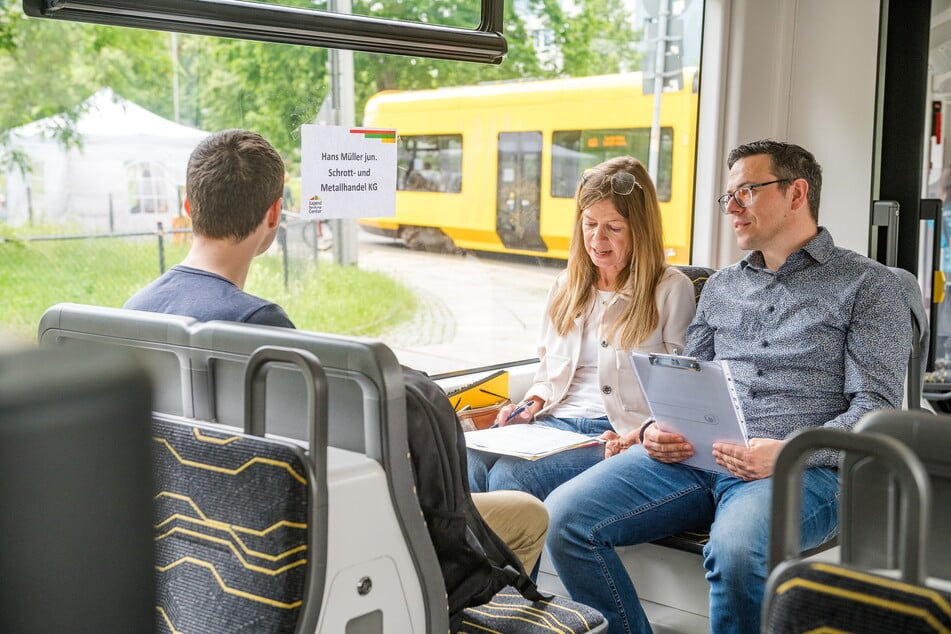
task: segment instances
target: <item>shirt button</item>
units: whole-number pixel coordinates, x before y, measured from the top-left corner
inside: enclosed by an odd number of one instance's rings
[[[769,347],[769,342],[764,340],[763,342],[762,340],[761,346],[764,347],[764,348]]]
[[[767,310],[771,313],[775,311],[775,306],[769,306]]]
[[[601,390],[603,394],[608,395],[612,393],[612,387],[608,385],[606,385],[601,388]]]
[[[757,370],[757,376],[763,376],[764,373],[763,370],[759,369],[761,370]]]
[[[608,347],[608,343],[606,340],[602,340],[600,343],[601,347],[604,348]]]

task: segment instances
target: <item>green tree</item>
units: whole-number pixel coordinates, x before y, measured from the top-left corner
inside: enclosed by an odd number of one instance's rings
[[[559,0],[531,0],[530,5],[546,26],[552,31],[559,60],[552,71],[560,75],[575,77],[638,70],[643,56],[638,50],[641,34],[632,24],[630,11],[626,8],[622,0],[576,0],[570,15],[563,9]]]
[[[244,126],[266,135],[292,163],[299,160],[299,125],[313,121],[320,105],[329,92],[326,49],[188,35],[173,36],[165,32],[26,18],[19,0],[0,0],[0,79],[5,87],[5,98],[0,104],[0,131],[65,111],[60,138],[67,142],[82,142],[72,136],[71,123],[79,114],[76,105],[104,86],[166,118],[174,117],[176,94],[172,91],[173,77],[177,79],[180,122],[207,130]],[[509,50],[501,65],[489,65],[357,52],[354,56],[356,117],[359,124],[366,100],[377,91],[391,89],[420,89],[502,80],[605,73],[638,65],[634,32],[620,0],[577,0],[577,15],[566,15],[557,0],[528,0],[554,34],[562,63],[553,68],[542,68],[513,2],[505,2],[504,28]],[[354,0],[353,13],[396,19],[474,28],[480,19],[478,3],[468,0]],[[312,0],[280,0],[281,5],[322,9],[326,5]]]
[[[189,79],[195,84],[194,97],[201,100],[196,125],[205,129],[240,127],[255,130],[270,140],[291,163],[299,160],[299,128],[301,124],[313,122],[325,91],[327,55],[326,49],[271,44],[259,42],[221,39],[202,42],[199,54],[194,61],[195,75]]]
[[[3,0],[0,12],[0,81],[5,86],[4,99],[0,104],[0,130],[6,130],[42,118],[60,114],[61,124],[55,135],[66,144],[82,144],[72,129],[83,101],[103,87],[111,87],[119,94],[165,116],[171,115],[172,105],[168,97],[168,80],[171,68],[167,33],[27,18],[17,0]]]
[[[534,49],[531,45],[521,18],[516,14],[513,2],[506,2],[503,26],[508,48],[504,61],[498,65],[467,63],[411,57],[358,53],[354,55],[357,110],[359,118],[366,100],[376,92],[391,89],[426,89],[440,86],[465,85],[481,82],[546,76],[540,66]],[[364,0],[355,0],[353,13],[474,29],[480,20],[480,7],[471,0],[433,0],[417,1],[399,0],[381,3]]]

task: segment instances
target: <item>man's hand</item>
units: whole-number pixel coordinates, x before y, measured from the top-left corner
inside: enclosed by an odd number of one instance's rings
[[[612,430],[608,430],[601,434],[599,438],[606,441],[605,446],[604,457],[607,458],[625,451],[632,446],[638,443],[638,429],[622,436]]]
[[[675,433],[663,431],[655,422],[647,427],[644,434],[643,445],[645,450],[650,457],[661,462],[668,463],[680,462],[692,456],[694,452],[692,445],[681,435]]]
[[[750,481],[765,478],[772,476],[777,455],[785,442],[780,440],[761,438],[752,438],[749,443],[749,447],[726,443],[713,443],[713,455],[717,463],[726,468],[732,475],[745,481]]]

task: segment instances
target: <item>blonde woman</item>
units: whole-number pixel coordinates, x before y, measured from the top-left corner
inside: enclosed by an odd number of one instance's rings
[[[544,500],[553,489],[598,462],[637,443],[637,432],[649,413],[630,362],[630,351],[671,353],[683,349],[686,329],[696,312],[692,281],[665,262],[661,215],[655,188],[643,164],[633,157],[614,157],[584,172],[576,194],[576,217],[567,267],[557,278],[550,292],[539,344],[540,365],[533,383],[520,404],[505,407],[498,413],[497,425],[533,423],[605,438],[606,444],[570,450],[534,461],[470,450],[468,454],[470,487],[473,491],[522,490]]]

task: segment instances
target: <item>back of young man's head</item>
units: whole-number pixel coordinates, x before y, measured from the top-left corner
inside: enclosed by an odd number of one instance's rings
[[[258,134],[247,130],[233,129],[215,133],[201,141],[191,154],[187,167],[186,188],[194,234],[215,239],[232,238],[241,241],[248,236],[261,224],[268,210],[283,193],[285,168],[282,157],[268,141]]]

